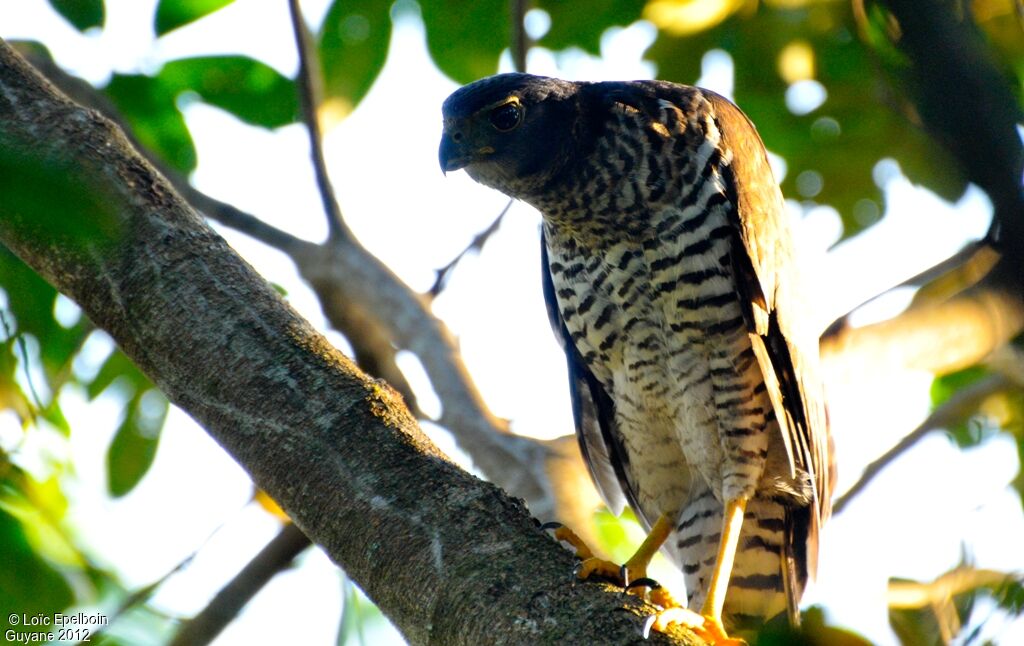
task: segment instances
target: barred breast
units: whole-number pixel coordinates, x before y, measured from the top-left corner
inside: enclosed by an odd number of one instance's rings
[[[733,268],[735,233],[728,220],[729,199],[720,169],[731,161],[719,148],[719,134],[711,116],[697,110],[688,118],[675,104],[662,100],[658,119],[649,121],[627,105],[619,109],[618,119],[633,122],[597,144],[597,164],[581,174],[597,192],[560,202],[578,207],[545,212],[545,236],[556,300],[573,345],[614,402],[617,434],[626,455],[624,469],[639,515],[650,524],[663,512],[678,518],[678,534],[671,548],[683,568],[694,604],[702,602],[704,579],[713,565],[724,500],[741,495],[752,498],[763,481],[767,464],[782,477],[789,470],[779,446],[770,447],[768,430],[774,414],[750,340]],[[737,557],[734,607],[748,599],[771,608],[738,608],[743,614],[767,614],[785,607],[784,596],[763,593],[778,586],[781,508],[768,501],[755,501],[744,533],[751,553]],[[745,579],[758,593],[744,596]],[[756,578],[763,574],[777,578],[769,582]],[[688,471],[700,476],[691,484]],[[634,139],[622,133],[644,133]]]
[[[655,519],[659,512],[681,509],[683,491],[673,483],[684,458],[720,495],[753,494],[766,456],[765,420],[771,408],[747,334],[731,263],[733,232],[727,220],[728,201],[719,171],[723,161],[712,122],[688,124],[699,136],[688,136],[686,123],[676,106],[662,101],[663,119],[645,127],[615,128],[616,132],[648,132],[647,140],[619,138],[600,142],[596,158],[617,162],[592,172],[607,182],[605,198],[590,204],[585,213],[546,217],[545,229],[551,274],[563,320],[580,355],[611,396],[630,463],[628,468],[646,517]],[[680,141],[693,145],[684,168],[667,167],[677,155],[662,154],[661,147],[678,146]],[[639,118],[624,108],[620,119]],[[611,178],[629,178],[616,184]]]

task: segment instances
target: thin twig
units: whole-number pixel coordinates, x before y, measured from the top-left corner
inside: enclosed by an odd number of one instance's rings
[[[301,253],[316,245],[266,223],[254,215],[212,197],[192,186],[184,174],[171,167],[141,143],[135,135],[133,129],[114,104],[104,95],[87,82],[69,74],[49,59],[29,51],[18,49],[34,67],[39,70],[64,93],[80,104],[98,111],[117,124],[136,150],[143,154],[190,204],[209,218],[231,228],[239,231],[289,255]]]
[[[240,610],[277,574],[291,566],[295,558],[311,545],[309,539],[292,523],[288,523],[234,578],[219,591],[203,610],[182,626],[169,646],[198,646],[210,643],[237,615]]]
[[[946,278],[956,273],[958,277],[952,293],[948,290],[937,290],[946,298],[972,286],[984,277],[993,266],[998,256],[986,239],[980,239],[969,243],[953,255],[907,279],[884,290],[852,308],[848,312],[831,323],[821,335],[822,339],[834,336],[847,327],[850,316],[863,307],[874,302],[895,290],[907,287],[923,288],[921,292],[932,289],[931,284],[944,283]],[[920,292],[911,307],[919,307],[937,299],[925,299],[925,303],[921,303]]]
[[[299,98],[305,123],[310,141],[311,155],[313,160],[317,183],[328,222],[329,239],[352,238],[352,234],[344,221],[333,186],[329,178],[322,143],[322,133],[317,112],[322,100],[321,70],[312,35],[302,16],[298,0],[289,0],[289,7],[300,64],[298,78]]]
[[[529,4],[528,0],[510,0],[511,28],[510,50],[514,67],[517,72],[525,72],[527,53],[530,46],[529,38],[525,30],[524,18]]]
[[[513,200],[509,200],[498,216],[489,226],[474,237],[470,244],[451,261],[446,265],[436,271],[436,280],[427,293],[430,298],[435,298],[443,291],[454,269],[463,258],[472,252],[480,252],[490,237],[499,229],[504,217],[511,207]],[[511,29],[510,48],[513,65],[517,72],[525,72],[527,54],[531,43],[525,29],[524,19],[528,8],[528,0],[509,0]]]
[[[15,344],[17,345],[22,360],[25,377],[33,400],[36,406],[36,410],[29,409],[30,414],[34,422],[37,413],[42,410],[43,405],[34,384],[30,369],[30,363],[27,349],[27,345],[23,334],[19,333],[15,335],[9,326],[5,315],[0,309],[0,320],[6,339],[15,336]]]
[[[436,271],[436,280],[428,292],[431,298],[438,296],[445,288],[454,269],[466,255],[472,252],[480,252],[491,236],[495,234],[500,227],[502,221],[514,202],[510,199],[494,221],[486,228],[475,236],[468,246],[446,265]]]
[[[938,407],[916,428],[899,442],[866,467],[858,480],[840,497],[833,502],[833,513],[837,514],[843,511],[852,499],[861,493],[875,477],[898,457],[904,453],[930,432],[956,424],[975,412],[982,401],[994,393],[1015,387],[1014,381],[1001,374],[994,374],[958,390],[944,403]]]

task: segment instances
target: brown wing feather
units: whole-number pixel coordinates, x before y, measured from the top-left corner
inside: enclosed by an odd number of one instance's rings
[[[634,489],[626,474],[627,456],[622,445],[616,425],[613,402],[586,365],[572,341],[559,311],[549,267],[546,241],[542,232],[541,240],[542,284],[549,320],[556,338],[566,355],[574,420],[583,459],[589,469],[596,487],[610,510],[616,515],[620,514],[627,503],[637,510]]]
[[[808,569],[813,574],[816,566],[818,529],[831,513],[831,495],[835,474],[823,392],[817,373],[817,336],[804,328],[805,312],[800,305],[797,273],[783,199],[768,162],[765,149],[753,125],[737,107],[718,95],[707,92],[722,139],[721,148],[732,152],[726,179],[735,195],[737,233],[747,253],[736,258],[738,279],[749,298],[752,323],[751,339],[768,388],[793,469],[805,470],[812,478],[814,497],[807,546]]]

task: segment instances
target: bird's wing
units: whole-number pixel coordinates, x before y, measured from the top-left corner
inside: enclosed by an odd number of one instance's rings
[[[783,199],[769,165],[764,147],[753,125],[745,115],[729,101],[711,92],[706,92],[721,139],[719,148],[732,154],[722,173],[731,201],[737,207],[733,213],[737,236],[746,252],[734,255],[737,283],[745,293],[752,341],[793,467],[807,472],[812,480],[814,498],[811,531],[814,535],[830,513],[834,471],[823,390],[817,375],[817,335],[806,327],[807,311],[800,300],[797,273]],[[808,537],[808,567],[813,574],[816,556],[817,535]]]
[[[616,427],[614,405],[610,397],[584,362],[571,338],[559,311],[548,261],[547,242],[542,231],[541,242],[543,292],[552,329],[567,358],[571,397],[574,418],[582,455],[589,468],[596,486],[612,513],[619,515],[627,502],[636,510],[634,492],[625,472],[627,458]]]

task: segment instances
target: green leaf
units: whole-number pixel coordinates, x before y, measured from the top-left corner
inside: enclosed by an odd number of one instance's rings
[[[7,630],[15,628],[9,619],[12,614],[31,616],[41,614],[51,617],[55,613],[69,606],[73,601],[72,590],[63,577],[50,565],[36,554],[30,543],[20,522],[0,505],[0,551],[4,556],[4,567],[0,568],[0,608],[5,609],[0,614],[0,634],[6,634]]]
[[[138,396],[134,397],[125,410],[125,416],[115,435],[107,454],[108,490],[113,497],[120,497],[130,492],[139,482],[149,469],[155,457],[161,430],[166,417],[168,407],[167,400],[154,388]]]
[[[108,356],[95,377],[87,386],[87,395],[90,400],[94,399],[120,377],[132,388],[129,396],[133,398],[138,394],[152,387],[151,383],[148,379],[122,351],[116,350]]]
[[[366,93],[382,69],[387,55],[392,26],[389,3],[372,0],[336,0],[330,8],[324,20],[318,37],[319,51],[324,80],[325,98],[343,100],[345,114],[356,106]]]
[[[464,2],[456,0],[421,0],[420,4],[427,35],[428,50],[434,62],[442,72],[459,83],[467,83],[497,72],[499,56],[510,41],[509,13],[507,3],[503,0],[481,0],[477,2]]]
[[[125,75],[115,74],[103,92],[112,100],[131,127],[135,136],[143,146],[156,154],[171,166],[186,174],[195,169],[197,160],[195,148],[184,119],[176,104],[176,100],[179,90],[160,78],[141,75]]]
[[[52,8],[80,31],[84,31],[93,27],[100,27],[104,24],[105,12],[103,0],[48,0]]]
[[[154,28],[157,36],[161,36],[171,31],[201,18],[232,3],[234,0],[160,0],[156,12],[154,22]]]
[[[933,408],[941,406],[960,390],[990,375],[989,370],[979,364],[962,370],[941,376],[933,380],[930,391]],[[959,447],[964,448],[978,445],[989,434],[983,434],[979,425],[971,422],[976,419],[973,413],[970,417],[946,429],[949,434]]]
[[[640,19],[646,2],[635,0],[624,1],[612,0],[588,0],[577,2],[566,2],[562,0],[539,0],[535,6],[547,12],[551,19],[551,26],[548,32],[541,37],[537,44],[555,50],[561,50],[570,47],[578,47],[594,55],[600,55],[600,40],[605,31],[612,26],[627,26]]]
[[[263,63],[245,56],[209,56],[177,60],[167,63],[157,77],[176,96],[185,91],[192,91],[198,94],[205,102],[226,110],[247,123],[272,128],[294,122],[298,116],[298,101],[294,82]]]

